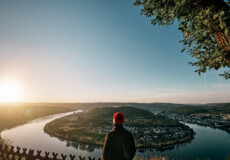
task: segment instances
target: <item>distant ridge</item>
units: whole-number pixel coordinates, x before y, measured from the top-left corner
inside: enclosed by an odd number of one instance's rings
[[[157,103],[159,102],[151,103],[146,103],[126,102],[89,102],[79,103],[81,102],[73,103],[65,103],[67,102],[61,103],[63,102],[53,103],[44,102],[34,103],[26,103],[20,102],[18,103],[8,103],[2,104],[0,102],[0,107],[3,106],[17,106],[32,107],[30,106],[37,107],[44,107],[42,106],[51,107],[67,107],[69,108],[78,110],[79,109],[88,110],[93,108],[104,107],[108,107],[131,106],[139,108],[144,109],[151,111],[161,111],[165,110],[169,108],[176,107],[207,107],[211,106],[214,107],[219,107],[227,105],[229,105],[230,103],[217,103],[197,104],[187,104],[167,103]]]

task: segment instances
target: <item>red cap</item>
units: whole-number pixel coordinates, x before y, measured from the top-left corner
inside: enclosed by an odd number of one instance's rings
[[[113,123],[116,124],[123,124],[124,122],[124,118],[125,118],[123,114],[119,112],[118,112],[114,114],[113,117]]]

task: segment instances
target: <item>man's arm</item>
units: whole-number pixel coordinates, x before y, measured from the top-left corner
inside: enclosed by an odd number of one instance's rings
[[[105,140],[102,153],[102,160],[110,160],[111,158],[111,145],[110,140],[111,142],[109,135],[110,134],[107,134]]]

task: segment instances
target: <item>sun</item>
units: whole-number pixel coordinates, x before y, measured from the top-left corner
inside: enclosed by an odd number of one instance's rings
[[[20,99],[22,95],[22,91],[20,87],[17,83],[11,82],[7,82],[1,85],[0,86],[0,102],[15,102],[20,101]]]

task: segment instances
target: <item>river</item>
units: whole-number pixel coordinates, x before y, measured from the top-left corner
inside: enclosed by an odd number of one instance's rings
[[[26,124],[7,130],[3,131],[1,134],[2,138],[6,140],[10,143],[15,146],[19,146],[32,149],[53,152],[62,153],[67,155],[72,154],[76,155],[78,157],[79,155],[87,157],[89,156],[99,158],[101,155],[101,148],[99,147],[79,144],[61,140],[57,138],[49,136],[48,134],[44,133],[43,129],[45,124],[57,118],[74,113],[69,111],[69,113],[65,113],[48,116],[34,120]],[[182,160],[180,159],[189,160],[194,160],[199,158],[201,160],[211,159],[212,160],[226,160],[229,155],[230,158],[230,134],[224,131],[218,129],[214,129],[209,127],[200,126],[195,124],[191,124],[185,123],[190,127],[196,132],[195,138],[189,143],[184,144],[176,146],[170,150],[160,151],[152,150],[138,151],[136,155],[147,158],[156,155],[168,156],[171,160],[172,159]],[[82,112],[80,111],[74,111],[77,112]]]

